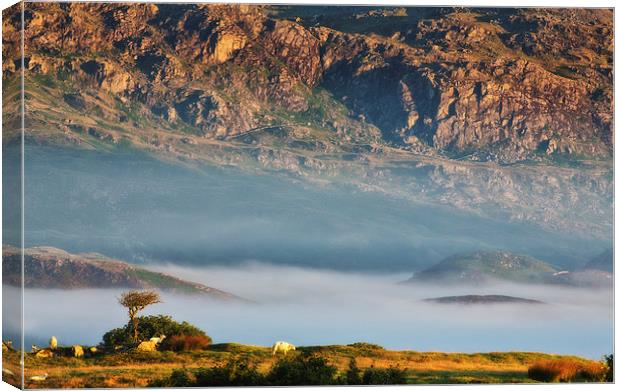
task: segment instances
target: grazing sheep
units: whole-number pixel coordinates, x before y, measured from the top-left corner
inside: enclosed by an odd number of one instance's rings
[[[158,344],[162,342],[167,337],[163,334],[158,337],[152,337],[150,340],[150,341],[156,343],[154,344]]]
[[[39,375],[31,376],[29,379],[29,380],[34,381],[45,381],[47,379],[48,375],[46,372],[44,375]]]
[[[41,350],[42,350],[41,348],[34,344],[32,344],[31,347],[31,351],[32,353],[36,353],[40,351]]]
[[[54,357],[54,352],[50,349],[46,348],[44,349],[40,349],[35,352],[35,357],[40,358],[47,358]]]
[[[158,346],[166,337],[165,335],[161,335],[158,337],[152,337],[150,340],[141,342],[140,343],[136,348],[136,350],[141,351],[156,351]]]
[[[73,357],[80,358],[84,356],[84,351],[81,345],[73,345],[72,348],[72,353]]]
[[[157,343],[156,343],[152,341],[142,341],[136,348],[136,350],[141,351],[156,351],[157,349]]]
[[[282,341],[278,341],[273,345],[272,350],[272,355],[276,355],[276,353],[281,352],[285,355],[286,355],[288,351],[294,351],[296,350],[295,346],[287,342]]]
[[[56,337],[54,336],[52,336],[49,341],[49,348],[53,350],[55,350],[58,346],[58,342]]]
[[[8,340],[6,341],[2,341],[2,351],[13,351],[14,349],[12,345],[12,340]]]

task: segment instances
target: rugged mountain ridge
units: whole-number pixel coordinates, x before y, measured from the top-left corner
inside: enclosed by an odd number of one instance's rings
[[[197,294],[221,300],[241,300],[229,293],[197,283],[190,282],[164,274],[154,272],[113,259],[108,258],[100,254],[71,254],[59,249],[51,247],[33,247],[24,250],[24,286],[28,288],[63,289],[114,288],[157,289],[174,293]],[[19,249],[11,246],[3,246],[3,283],[15,286],[21,286],[21,253]]]
[[[26,140],[30,143],[109,151],[143,150],[177,162],[199,162],[288,175],[322,185],[335,182],[352,183],[363,191],[383,192],[412,202],[437,203],[478,215],[505,220],[527,221],[545,228],[609,241],[613,180],[611,165],[612,135],[613,24],[610,10],[243,6],[226,5],[26,3]],[[3,52],[10,60],[3,63],[5,146],[19,133],[19,12],[5,10]]]
[[[60,121],[56,124],[70,136],[80,138],[80,131],[115,143],[135,131],[155,125],[178,136],[179,130],[210,139],[224,139],[266,127],[289,125],[301,138],[325,131],[336,145],[365,143],[394,146],[400,149],[466,155],[473,159],[511,162],[553,154],[610,157],[612,145],[612,10],[561,10],[433,9],[424,12],[413,8],[370,8],[365,12],[338,15],[340,19],[352,18],[367,31],[350,33],[350,26],[321,21],[321,8],[230,5],[76,4],[27,3],[26,7],[25,66],[33,88],[44,88],[78,111],[88,110],[95,119],[124,123],[118,133],[100,124]],[[17,14],[6,14],[4,54],[14,53],[19,42]],[[7,60],[3,66],[3,78],[13,78],[20,65]],[[32,124],[37,124],[37,98],[32,94]],[[177,137],[177,144],[192,141]],[[394,21],[398,27],[384,31]]]

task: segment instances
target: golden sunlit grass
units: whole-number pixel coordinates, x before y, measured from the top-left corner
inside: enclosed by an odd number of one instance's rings
[[[601,363],[577,361],[570,359],[562,359],[558,360],[550,360],[538,361],[528,369],[528,377],[534,380],[546,382],[560,382],[583,381],[604,381],[606,369]]]
[[[524,383],[536,381],[528,377],[528,369],[537,368],[576,368],[579,374],[570,381],[591,381],[603,371],[600,363],[573,356],[561,356],[538,353],[519,352],[493,353],[456,353],[397,351],[386,350],[376,345],[360,344],[353,346],[336,345],[328,346],[301,347],[289,354],[298,355],[310,353],[323,357],[340,371],[346,371],[352,358],[361,370],[368,368],[398,368],[406,371],[407,382],[414,384],[424,383],[433,384],[460,383]],[[145,387],[150,380],[169,377],[173,370],[182,368],[191,371],[221,365],[232,359],[243,358],[256,365],[259,372],[266,373],[276,361],[267,347],[244,345],[231,343],[211,345],[205,349],[193,351],[174,352],[116,353],[80,359],[67,357],[45,358],[36,358],[29,354],[26,357],[26,377],[48,373],[48,379],[44,382],[27,382],[26,386],[32,388],[84,388],[93,387],[104,388]],[[3,360],[10,360],[10,355],[4,355]],[[556,380],[552,377],[550,381],[568,381]]]

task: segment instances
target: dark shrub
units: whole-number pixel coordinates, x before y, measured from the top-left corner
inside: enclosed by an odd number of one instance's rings
[[[230,360],[226,365],[217,367],[201,369],[196,374],[196,380],[193,386],[202,387],[229,386],[254,386],[265,385],[265,378],[257,370],[255,366],[249,364],[247,359]]]
[[[320,357],[310,356],[298,356],[295,358],[286,358],[279,361],[273,366],[267,377],[267,379],[270,385],[286,386],[303,385],[322,385],[337,384],[338,382],[335,378],[337,371],[335,367],[328,364],[326,359]]]
[[[578,371],[576,377],[571,381],[597,382],[604,382],[607,374],[607,369],[605,365],[596,361],[591,363],[583,364]]]
[[[397,368],[389,368],[385,369],[381,368],[372,368],[372,367],[365,370],[362,377],[362,383],[366,385],[381,385],[404,384],[406,383],[405,371]]]
[[[358,342],[350,344],[348,346],[364,350],[385,350],[382,346],[375,344],[364,342]]]
[[[184,351],[189,351],[204,350],[210,345],[212,341],[210,337],[201,335],[175,335],[165,339],[162,344],[161,349],[164,350],[169,350],[177,352]]]
[[[614,362],[613,354],[609,354],[604,356],[604,360],[606,368],[606,373],[604,381],[607,382],[613,382],[614,380],[614,375],[613,371],[614,365],[613,366]]]
[[[545,382],[570,382],[574,381],[593,382],[599,382],[605,380],[606,367],[599,363],[586,363],[568,359],[561,359],[559,360],[545,360],[534,363],[528,370],[528,377],[534,380]]]
[[[200,336],[207,337],[203,331],[185,321],[181,323],[174,321],[170,316],[159,315],[155,316],[146,316],[138,317],[138,340],[147,340],[155,336],[164,335],[168,338],[181,335],[188,336]],[[131,323],[129,323],[123,327],[114,329],[104,334],[103,339],[104,346],[112,347],[116,345],[130,345],[133,343],[131,336],[133,331]]]
[[[362,377],[360,369],[357,366],[356,362],[354,358],[352,358],[349,363],[349,367],[345,375],[345,383],[349,385],[361,385],[362,383]]]
[[[175,369],[168,378],[154,380],[148,383],[148,387],[173,387],[177,388],[194,386],[194,382],[190,378],[186,370],[182,369]]]

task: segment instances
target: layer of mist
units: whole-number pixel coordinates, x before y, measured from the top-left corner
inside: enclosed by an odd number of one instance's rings
[[[268,346],[277,340],[285,340],[298,345],[346,344],[361,341],[376,343],[390,349],[456,352],[515,351],[532,351],[581,355],[597,359],[613,350],[613,311],[611,290],[590,290],[573,288],[508,284],[499,284],[480,287],[397,284],[408,276],[404,274],[353,273],[280,266],[251,262],[235,267],[220,267],[188,268],[171,265],[157,266],[157,270],[228,291],[258,303],[254,304],[219,302],[195,296],[163,294],[164,303],[150,306],[143,314],[168,314],[179,320],[186,320],[207,331],[216,342],[236,342]],[[125,310],[115,302],[120,290],[43,290],[27,289],[25,295],[25,316],[26,346],[35,343],[44,345],[51,335],[57,335],[62,344],[97,344],[106,330],[126,324]],[[423,302],[425,298],[463,294],[503,294],[545,301],[545,305],[509,304],[471,305],[451,305]],[[6,332],[14,327],[10,320],[4,323]]]
[[[348,186],[334,184],[321,187],[290,178],[283,174],[253,175],[235,169],[204,166],[200,169],[193,169],[156,160],[136,151],[116,154],[43,147],[27,147],[26,152],[25,230],[27,247],[40,245],[55,246],[70,252],[95,252],[137,263],[168,262],[189,265],[234,265],[251,258],[272,263],[346,270],[415,271],[430,265],[457,252],[501,249],[532,255],[563,268],[579,266],[611,246],[610,242],[545,231],[531,224],[482,218],[447,207],[419,204]],[[18,218],[14,209],[5,204],[5,228]],[[5,243],[17,244],[19,239],[15,231],[5,231]]]

